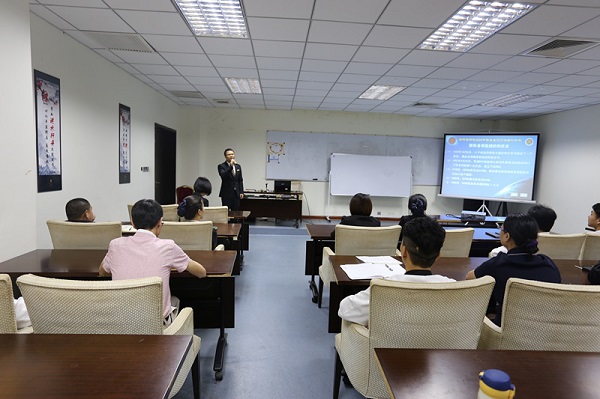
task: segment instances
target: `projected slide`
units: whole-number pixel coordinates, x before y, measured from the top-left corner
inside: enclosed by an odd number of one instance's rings
[[[465,198],[523,202],[532,201],[535,175],[535,169],[539,134],[534,133],[522,134],[445,134],[443,170],[441,192],[442,196]]]

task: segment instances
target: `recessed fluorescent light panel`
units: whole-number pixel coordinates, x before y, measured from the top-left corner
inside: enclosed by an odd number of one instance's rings
[[[260,94],[262,93],[260,85],[258,79],[234,78],[225,78],[226,83],[232,93],[237,94]]]
[[[240,0],[175,0],[176,4],[197,36],[238,37],[247,37],[247,32],[246,23],[241,9]]]
[[[395,95],[405,89],[405,87],[397,86],[373,85],[362,94],[358,97],[361,99],[382,100],[387,100]]]
[[[419,49],[465,52],[513,22],[536,7],[536,5],[521,3],[491,2],[484,1],[470,1],[449,19],[436,31],[418,46]]]
[[[542,95],[537,95],[515,94],[511,94],[509,95],[503,96],[496,99],[484,102],[478,105],[484,106],[495,107],[503,107],[531,100],[537,98],[544,96]]]

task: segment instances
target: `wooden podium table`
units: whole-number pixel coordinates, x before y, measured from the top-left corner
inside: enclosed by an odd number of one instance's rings
[[[251,212],[251,217],[271,217],[277,219],[291,219],[295,220],[295,227],[299,228],[299,223],[302,219],[302,192],[298,191],[286,193],[279,193],[263,191],[244,191],[244,197],[240,202],[240,209]]]

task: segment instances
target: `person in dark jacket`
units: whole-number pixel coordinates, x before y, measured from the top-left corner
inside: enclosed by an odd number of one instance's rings
[[[368,194],[358,193],[351,198],[349,206],[350,210],[350,216],[343,216],[340,222],[341,225],[347,225],[367,227],[380,227],[381,223],[379,219],[371,216],[372,208],[372,202]],[[334,238],[335,231],[330,235]]]
[[[495,308],[494,324],[501,326],[501,313],[507,280],[512,277],[545,282],[560,283],[561,279],[560,271],[554,263],[547,255],[537,254],[538,250],[537,236],[539,227],[536,221],[531,215],[523,214],[514,214],[507,217],[500,231],[500,241],[508,249],[508,253],[500,253],[495,257],[488,260],[467,274],[466,279],[473,279],[487,275],[491,276],[496,280],[491,300]]]

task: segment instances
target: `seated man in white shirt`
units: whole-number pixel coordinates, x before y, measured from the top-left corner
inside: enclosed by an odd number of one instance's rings
[[[553,209],[543,205],[537,204],[531,207],[527,212],[527,214],[533,217],[536,221],[538,225],[538,232],[550,232],[554,224],[557,217],[556,213]],[[507,248],[503,246],[498,247],[489,252],[489,257],[493,257],[497,256],[499,252],[507,253]],[[597,204],[599,212],[600,212],[600,204]]]
[[[386,278],[390,280],[409,282],[452,282],[456,280],[440,275],[433,275],[430,268],[438,257],[445,239],[445,232],[438,222],[431,218],[416,218],[403,225],[403,237],[400,249],[406,273],[402,275],[396,275]],[[369,318],[370,288],[348,297],[341,301],[338,314],[342,319],[367,326]]]

